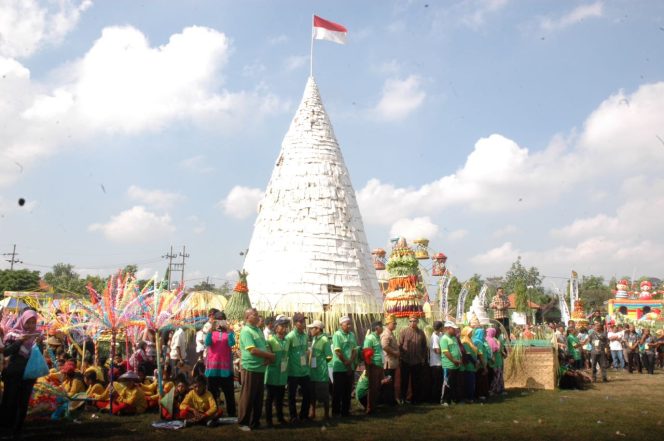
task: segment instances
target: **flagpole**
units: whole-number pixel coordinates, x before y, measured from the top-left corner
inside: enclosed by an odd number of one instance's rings
[[[314,19],[314,14],[312,14],[312,30],[311,34],[310,55],[310,77],[313,77],[313,57],[314,37],[314,25],[313,27]]]

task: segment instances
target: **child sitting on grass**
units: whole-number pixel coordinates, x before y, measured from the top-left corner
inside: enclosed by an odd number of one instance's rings
[[[207,389],[207,379],[203,376],[198,376],[194,381],[193,389],[185,396],[179,407],[180,413],[180,418],[184,419],[187,425],[200,424],[205,424],[209,427],[214,427],[218,425],[217,420],[221,415],[221,409],[218,408],[216,401],[211,393]]]

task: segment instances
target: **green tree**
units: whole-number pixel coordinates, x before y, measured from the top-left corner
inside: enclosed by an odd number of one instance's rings
[[[582,276],[582,277],[579,283],[579,296],[585,303],[587,309],[597,308],[601,307],[604,302],[612,298],[611,288],[604,283],[604,278],[601,276],[588,275],[590,276]]]
[[[135,277],[137,272],[138,272],[138,266],[134,264],[129,264],[131,265],[127,265],[123,268],[122,273],[126,275],[129,274]]]
[[[520,255],[516,261],[512,263],[510,270],[508,270],[504,277],[504,287],[507,294],[516,292],[516,284],[520,281],[524,283],[526,287],[530,287],[535,290],[543,293],[542,284],[542,278],[540,275],[539,270],[535,267],[531,267],[528,269],[522,265]]]
[[[85,288],[90,283],[94,289],[99,293],[103,293],[103,292],[106,287],[108,278],[103,278],[97,275],[88,275],[83,281]]]
[[[19,270],[0,270],[0,296],[4,296],[4,291],[26,291],[35,290],[39,288],[40,275],[38,271],[32,271],[25,269]]]
[[[482,279],[480,274],[475,273],[472,277],[467,280],[469,292],[468,298],[471,299],[478,295],[481,289],[484,284],[484,280]]]
[[[448,289],[448,313],[451,315],[455,315],[457,305],[460,291],[461,291],[463,286],[459,280],[454,275],[450,281]]]
[[[79,274],[74,271],[74,266],[70,264],[60,263],[54,265],[52,271],[45,274],[43,279],[56,291],[72,294],[87,295],[86,282],[80,278]]]
[[[208,291],[215,292],[216,288],[215,284],[213,283],[208,282],[207,280],[203,280],[192,288],[193,291]]]
[[[524,280],[518,279],[514,282],[515,304],[515,310],[518,312],[524,313],[528,312],[529,308],[528,295],[528,289],[526,284]]]

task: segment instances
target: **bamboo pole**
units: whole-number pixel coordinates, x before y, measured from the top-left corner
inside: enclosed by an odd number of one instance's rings
[[[161,366],[160,333],[157,329],[155,332],[156,358],[157,356],[157,374],[158,386],[159,396],[161,397],[163,394],[162,370]]]
[[[110,412],[113,416],[113,395],[114,391],[113,378],[113,366],[115,355],[116,335],[116,331],[114,328],[112,331],[110,356],[111,358],[110,369],[109,380],[110,378],[109,389],[109,394]]]

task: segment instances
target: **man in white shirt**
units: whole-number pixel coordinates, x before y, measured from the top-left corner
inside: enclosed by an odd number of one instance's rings
[[[613,365],[614,369],[623,369],[625,365],[623,354],[622,340],[624,333],[621,326],[619,325],[615,327],[611,326],[610,325],[608,334],[607,334],[609,342],[609,348],[611,352],[611,356],[613,361]]]
[[[170,351],[169,356],[173,375],[177,376],[180,371],[185,372],[184,367],[186,356],[186,338],[184,330],[181,327],[176,329],[170,340]]]
[[[440,346],[439,342],[443,329],[443,321],[435,321],[433,325],[434,331],[431,337],[429,345],[429,364],[431,373],[432,387],[430,401],[434,403],[439,403],[442,392],[442,385],[443,375]]]

